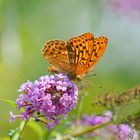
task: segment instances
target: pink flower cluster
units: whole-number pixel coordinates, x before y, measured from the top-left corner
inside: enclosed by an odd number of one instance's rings
[[[14,115],[11,111],[10,114],[11,116],[10,120],[11,122],[15,120],[15,118],[19,117],[21,116],[23,120],[26,120],[30,118],[30,117],[34,117],[36,121],[40,121],[45,123],[47,128],[49,129],[54,127],[54,125],[58,124],[61,117],[62,116],[67,117],[68,112],[75,107],[77,102],[78,97],[78,90],[75,84],[70,81],[67,76],[66,76],[62,74],[54,74],[56,75],[47,76],[43,76],[41,77],[33,83],[29,81],[21,85],[20,89],[17,91],[22,92],[24,94],[20,94],[16,101],[17,106],[19,110],[23,110],[22,111],[21,115]],[[45,116],[46,120],[45,122],[40,119],[40,118]]]
[[[110,139],[121,140],[138,140],[138,134],[136,130],[131,128],[128,124],[120,124],[116,125],[114,124],[110,124],[108,125],[103,128],[98,129],[92,132],[85,135],[86,138],[95,138],[93,137],[106,140]],[[78,125],[81,126],[85,127],[86,126],[93,126],[99,124],[106,123],[110,121],[111,121],[112,117],[112,112],[108,111],[107,111],[102,115],[83,115],[82,119],[78,121]]]

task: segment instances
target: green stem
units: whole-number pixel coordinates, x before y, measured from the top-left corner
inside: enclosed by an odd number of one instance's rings
[[[22,135],[26,125],[27,125],[28,120],[24,121],[22,121],[18,129],[18,130],[11,139],[12,140],[20,140],[20,139]]]
[[[79,101],[80,99],[79,103],[77,116],[77,122],[80,117],[82,110],[83,103],[84,97],[84,95],[78,96],[80,97]]]
[[[63,137],[62,140],[70,140],[72,136],[73,137],[76,137],[81,136],[85,134],[89,133],[95,130],[103,127],[107,125],[112,123],[112,121],[109,122],[105,123],[103,123],[98,125],[92,126],[79,132],[74,132],[70,134]]]

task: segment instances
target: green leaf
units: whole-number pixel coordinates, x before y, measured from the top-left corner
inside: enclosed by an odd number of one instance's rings
[[[23,132],[28,121],[26,120],[27,121],[23,121],[21,122],[19,127],[14,130],[12,130],[9,132],[10,140],[19,140]]]
[[[12,130],[14,129],[8,131],[8,133],[9,137],[12,138],[12,137],[15,133],[16,130]]]
[[[54,130],[51,134],[53,138],[53,139],[58,140],[62,140],[62,135],[59,133],[55,131]]]
[[[34,130],[39,137],[39,140],[43,140],[43,139],[46,134],[47,129],[46,132],[43,128],[43,127],[40,126],[39,123],[32,121],[31,121],[27,123],[29,124],[26,126],[28,126]]]
[[[4,138],[3,136],[0,140],[10,140],[10,138],[6,136]]]
[[[16,107],[16,103],[13,101],[3,98],[1,100],[5,102],[6,102],[14,107]]]
[[[128,102],[130,103],[121,106],[117,109],[117,113],[116,122],[123,122],[121,121],[126,120],[127,117],[130,116],[137,114],[140,110],[140,101],[139,100],[134,102]]]

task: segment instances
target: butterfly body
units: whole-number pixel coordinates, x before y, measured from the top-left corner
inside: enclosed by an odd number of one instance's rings
[[[47,59],[51,66],[49,67],[49,71],[58,73],[60,72],[65,73],[72,79],[77,79],[75,78],[81,79],[84,74],[94,65],[95,65],[102,55],[107,45],[107,38],[105,37],[94,38],[93,34],[89,33],[87,33],[80,35],[81,36],[74,37],[65,42],[61,40],[55,40],[46,42],[42,50],[42,52],[45,58]]]

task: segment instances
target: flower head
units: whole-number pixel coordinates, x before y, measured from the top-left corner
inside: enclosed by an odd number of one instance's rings
[[[9,113],[10,115],[10,120],[8,121],[13,122],[14,122],[16,118],[22,118],[22,115],[14,115],[14,113],[10,111]]]
[[[10,116],[10,122],[14,122],[15,121],[15,117],[13,112],[9,112]]]
[[[136,130],[131,128],[128,124],[121,124],[119,125],[112,125],[108,126],[108,129],[112,131],[114,136],[115,137],[121,140],[130,140],[128,139],[138,140],[138,134]]]
[[[40,117],[44,116],[47,120],[45,123],[47,128],[52,128],[54,125],[59,123],[60,118],[62,115],[66,117],[69,111],[74,108],[77,102],[78,97],[78,90],[75,84],[70,81],[65,75],[61,74],[54,74],[56,75],[46,76],[42,76],[37,80],[33,83],[29,81],[21,85],[20,89],[17,91],[22,92],[24,93],[22,94],[20,94],[16,101],[16,102],[18,109],[22,109],[24,110],[22,113],[22,118],[25,120],[31,118],[29,117],[33,117],[37,120],[40,120]]]
[[[117,125],[113,124],[109,124],[107,125],[102,128],[100,128],[90,133],[88,133],[84,136],[87,138],[91,137],[91,138],[95,137],[101,139],[108,139],[125,140],[130,140],[128,139],[138,140],[138,134],[136,130],[132,128],[127,124],[119,124]],[[107,111],[102,115],[85,115],[78,121],[78,125],[81,126],[85,127],[86,126],[91,126],[98,125],[111,121],[112,117],[112,113],[111,111]],[[74,126],[73,124],[72,126]]]
[[[107,111],[103,114],[105,115],[100,116],[102,115],[98,116],[100,115],[93,115],[87,116],[89,115],[83,115],[82,119],[80,120],[79,121],[80,126],[81,125],[85,125],[90,126],[91,125],[95,125],[108,122],[112,119],[112,112],[111,111]]]
[[[121,9],[129,11],[130,10],[139,10],[140,6],[140,1],[138,0],[122,0],[124,1],[120,0],[113,0],[113,4],[117,7]]]

